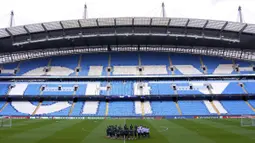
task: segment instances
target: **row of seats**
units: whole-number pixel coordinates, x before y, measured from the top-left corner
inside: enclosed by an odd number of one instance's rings
[[[201,82],[182,82],[174,81],[176,82],[164,81],[151,81],[146,83],[148,83],[149,95],[171,95],[176,94],[180,95],[195,94],[209,94],[209,90],[216,94],[236,94],[255,93],[255,81],[238,81],[240,82],[232,81],[225,81],[219,82],[221,81]],[[25,84],[15,83],[17,84],[0,84],[0,95],[6,95],[9,91],[13,91],[16,86],[20,86],[18,90],[24,90],[24,95],[40,95],[44,96],[51,95],[79,95],[83,96],[86,92],[88,83],[75,83],[77,84],[67,83],[58,84],[56,83],[32,84],[32,83],[23,85]],[[137,88],[141,89],[145,88],[145,84],[138,85],[140,87],[135,87],[137,84],[134,82],[127,81],[129,82],[108,82],[110,83],[104,82],[98,83],[100,87],[95,87],[99,91],[99,95],[110,95],[114,96],[115,95],[119,96],[120,95],[131,96],[135,95],[134,93],[134,89]],[[87,94],[92,94],[91,92]]]
[[[35,113],[35,115],[46,116],[68,116],[66,115],[73,116],[106,116],[104,115],[113,116],[140,116],[143,114],[136,114],[134,102],[128,101],[127,102],[123,101],[109,102],[106,108],[107,102],[100,102],[97,109],[96,113],[92,114],[83,114],[83,108],[86,102],[76,102],[73,109],[70,114],[70,109],[72,108],[71,103],[65,102],[58,102],[54,104],[50,104],[52,102],[44,101],[46,103],[39,107]],[[178,108],[175,102],[171,101],[151,101],[149,103],[151,107],[151,113],[145,113],[145,116],[159,116],[184,115],[212,115],[215,113],[211,113],[206,106],[203,101],[178,101],[178,104],[180,111],[178,111]],[[248,102],[252,108],[255,108],[255,100],[245,101],[220,101],[223,107],[227,112],[223,114],[232,115],[255,115],[255,111],[254,111],[248,106]],[[28,104],[32,104],[28,102],[12,102],[7,105],[0,113],[0,115],[9,116],[17,116],[32,115],[34,112],[37,106],[32,106]],[[4,106],[5,102],[0,102],[0,110]],[[37,101],[37,105],[40,103]]]
[[[48,69],[49,71],[58,72],[50,68],[51,67],[64,67],[71,70],[70,73],[67,70],[65,74],[70,75],[77,75],[84,76],[89,75],[89,71],[92,66],[103,66],[103,71],[100,75],[110,75],[107,73],[108,67],[116,67],[120,66],[136,68],[140,66],[163,66],[167,72],[160,72],[160,71],[152,73],[145,70],[146,71],[140,73],[138,72],[135,74],[172,74],[172,69],[174,74],[178,75],[185,74],[216,74],[223,73],[227,74],[236,73],[254,73],[253,67],[253,63],[242,61],[236,60],[233,62],[232,60],[215,57],[201,56],[186,54],[178,54],[170,53],[172,54],[164,53],[117,53],[107,54],[102,53],[100,54],[95,54],[73,55],[55,57],[49,58],[39,59],[35,59],[19,62],[21,63],[15,63],[5,64],[1,66],[0,71],[12,69],[18,69],[16,75],[26,75],[30,71],[29,75],[42,75],[46,74],[44,70],[45,67],[49,67]],[[217,68],[222,68],[218,71]],[[114,72],[109,74],[113,75]],[[0,75],[4,73],[0,72]],[[59,72],[54,74],[60,74]],[[168,68],[172,66],[173,68]],[[61,70],[64,72],[64,69]]]

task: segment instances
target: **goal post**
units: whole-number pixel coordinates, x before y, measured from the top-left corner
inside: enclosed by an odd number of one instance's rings
[[[244,127],[251,127],[251,126],[255,127],[255,116],[253,116],[247,115],[249,116],[245,115],[243,116],[241,116],[241,126]]]
[[[4,116],[0,117],[0,128],[7,127],[12,127],[12,119],[8,117]]]

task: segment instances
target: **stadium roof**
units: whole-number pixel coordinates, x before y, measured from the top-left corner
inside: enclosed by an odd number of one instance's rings
[[[42,23],[33,24],[8,28],[0,29],[0,53],[10,53],[22,51],[36,50],[41,49],[41,50],[68,47],[80,47],[85,46],[89,47],[98,46],[109,46],[107,47],[126,45],[131,46],[144,45],[148,46],[152,45],[179,46],[187,46],[214,47],[219,47],[243,51],[244,50],[255,51],[253,45],[255,45],[255,24],[251,24],[223,21],[197,19],[179,18],[167,18],[155,17],[151,18],[147,17],[128,17],[124,18],[109,18],[87,19],[72,20]]]

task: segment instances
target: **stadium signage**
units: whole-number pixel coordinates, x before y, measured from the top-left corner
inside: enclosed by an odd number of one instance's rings
[[[136,116],[138,117],[110,117],[110,119],[145,119],[142,117]]]
[[[10,117],[5,117],[5,118],[18,119],[30,119],[30,117],[28,116],[12,116]]]
[[[194,116],[194,119],[217,119],[222,118],[222,116]]]

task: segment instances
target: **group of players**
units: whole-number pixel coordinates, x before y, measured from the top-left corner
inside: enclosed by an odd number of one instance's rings
[[[124,138],[130,140],[142,138],[147,137],[147,138],[150,137],[150,129],[147,127],[139,125],[141,126],[138,126],[136,125],[133,127],[132,123],[128,129],[128,127],[125,123],[124,127],[115,125],[111,125],[107,126],[106,133],[107,137],[115,139],[122,139]]]

